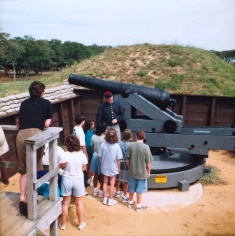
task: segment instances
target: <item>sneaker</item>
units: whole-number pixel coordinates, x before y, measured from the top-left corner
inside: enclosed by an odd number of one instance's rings
[[[115,197],[118,198],[122,196],[122,192],[121,191],[117,191],[115,194]]]
[[[78,227],[78,230],[82,230],[86,225],[86,222],[82,222]]]
[[[117,204],[117,201],[113,199],[109,199],[108,204],[108,206],[112,206]]]
[[[106,198],[104,198],[102,203],[105,205],[107,205],[108,201],[108,199]]]
[[[140,212],[146,209],[147,209],[147,205],[141,205],[141,207],[136,207],[135,211],[136,209],[136,212]]]
[[[134,206],[135,202],[136,201],[129,201],[128,199],[128,208],[132,208]]]
[[[61,225],[63,224],[61,223],[60,222],[59,227],[61,230],[65,230],[65,226]]]
[[[123,196],[122,199],[123,204],[124,203],[128,202],[129,198],[127,196]]]
[[[98,197],[103,197],[103,191],[99,190],[98,195]]]
[[[99,190],[98,189],[94,189],[93,192],[93,196],[98,196]]]
[[[92,188],[93,186],[93,178],[90,178],[87,182]]]

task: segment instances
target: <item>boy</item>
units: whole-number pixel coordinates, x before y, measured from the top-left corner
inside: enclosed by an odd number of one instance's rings
[[[136,132],[136,142],[130,143],[127,150],[126,159],[127,164],[129,168],[129,179],[128,184],[129,196],[128,207],[132,207],[135,203],[133,199],[135,191],[137,196],[137,200],[136,211],[138,212],[143,210],[147,208],[147,206],[143,205],[142,202],[142,194],[146,192],[147,192],[147,178],[150,178],[151,163],[153,159],[149,146],[146,144],[144,144],[145,134],[144,130],[140,130]]]

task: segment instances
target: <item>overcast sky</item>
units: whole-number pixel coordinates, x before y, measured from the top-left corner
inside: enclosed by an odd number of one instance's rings
[[[19,37],[30,36],[36,39],[58,39],[62,41],[71,41],[89,45],[95,44],[100,45],[108,45],[112,46],[140,44],[144,43],[157,44],[176,44],[186,46],[191,46],[209,50],[214,50],[218,51],[235,49],[235,0],[0,0],[0,28],[1,32],[9,33],[11,37]]]

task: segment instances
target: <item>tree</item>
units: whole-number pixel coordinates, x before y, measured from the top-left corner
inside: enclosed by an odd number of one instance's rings
[[[8,64],[12,64],[13,68],[13,75],[14,73],[13,79],[15,82],[16,78],[16,72],[15,68],[17,61],[18,58],[22,57],[22,55],[24,52],[24,48],[16,42],[12,40],[11,39],[8,43],[6,50],[6,59]]]

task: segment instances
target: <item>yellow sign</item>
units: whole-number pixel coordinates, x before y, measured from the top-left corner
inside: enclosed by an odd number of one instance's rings
[[[167,181],[167,175],[156,175],[155,182],[156,183],[166,183]]]

